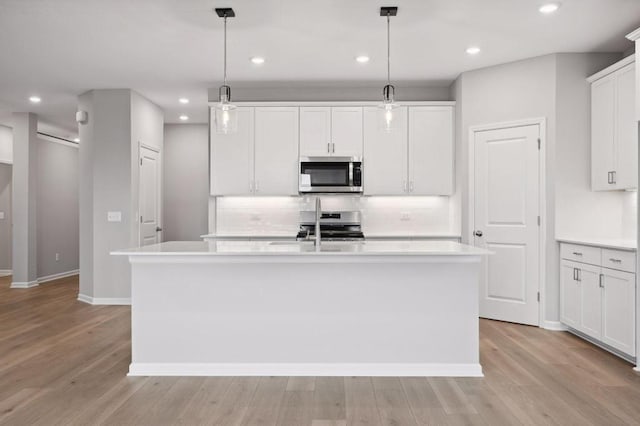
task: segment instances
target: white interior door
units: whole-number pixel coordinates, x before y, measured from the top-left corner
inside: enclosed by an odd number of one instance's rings
[[[474,243],[495,253],[484,260],[480,282],[480,317],[533,325],[539,325],[539,312],[538,297],[540,272],[539,245],[539,151],[538,140],[541,131],[538,124],[474,132],[474,179]]]
[[[141,146],[140,153],[140,191],[139,195],[140,199],[140,246],[158,243],[161,241],[160,210],[160,170],[159,153],[153,150]]]

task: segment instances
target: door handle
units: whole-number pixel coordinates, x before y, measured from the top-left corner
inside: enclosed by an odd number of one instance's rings
[[[483,236],[483,232],[480,230],[476,230],[474,233],[474,235],[478,237],[482,237]]]
[[[157,226],[156,228],[156,232],[161,232],[163,229],[161,227]]]

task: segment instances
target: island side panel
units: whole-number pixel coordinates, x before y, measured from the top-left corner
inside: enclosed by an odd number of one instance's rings
[[[256,375],[454,375],[471,376],[480,374],[477,288],[479,264],[466,257],[442,262],[409,262],[394,263],[391,259],[379,258],[376,263],[346,263],[326,264],[277,261],[272,263],[208,262],[206,256],[183,263],[168,256],[152,263],[134,262],[132,266],[132,375]]]

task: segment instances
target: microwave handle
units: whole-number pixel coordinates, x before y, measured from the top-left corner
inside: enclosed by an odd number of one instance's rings
[[[353,162],[349,162],[349,186],[353,187],[354,183],[354,169]]]

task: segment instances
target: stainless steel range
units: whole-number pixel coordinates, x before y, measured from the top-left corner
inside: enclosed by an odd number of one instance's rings
[[[322,212],[320,218],[320,236],[323,241],[359,241],[364,240],[364,236],[361,226],[361,213],[358,211],[335,211],[333,212]],[[315,238],[316,211],[300,211],[300,230],[297,236],[297,240],[303,240]]]

